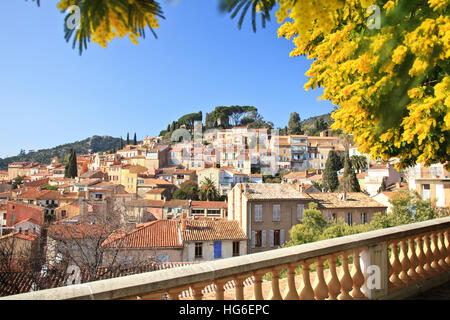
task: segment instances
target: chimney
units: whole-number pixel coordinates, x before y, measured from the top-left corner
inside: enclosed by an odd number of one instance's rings
[[[186,215],[187,217],[186,211],[183,211],[181,221],[181,230],[184,231],[186,230]]]
[[[304,188],[303,184],[298,184],[298,190],[301,194],[302,193],[304,192]]]
[[[347,201],[347,193],[348,192],[344,191],[343,201]]]

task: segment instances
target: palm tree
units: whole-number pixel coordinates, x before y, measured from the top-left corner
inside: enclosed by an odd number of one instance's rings
[[[202,201],[209,200],[214,201],[219,199],[221,197],[220,196],[215,186],[213,181],[209,178],[205,178],[201,184],[199,194],[200,200],[204,200]]]
[[[348,154],[350,146],[354,145],[354,143],[353,136],[349,134],[343,133],[339,136],[341,144],[344,146],[345,152],[347,154]]]
[[[355,156],[351,156],[350,160],[352,165],[357,171],[359,173],[363,170],[367,168],[367,161],[366,157],[359,155],[353,155]]]

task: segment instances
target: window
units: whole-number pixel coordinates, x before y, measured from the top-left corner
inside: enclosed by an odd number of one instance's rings
[[[254,220],[258,222],[262,221],[262,205],[255,205],[254,207],[255,211],[254,216]]]
[[[303,219],[303,215],[304,205],[302,204],[298,204],[297,207],[297,219],[299,220]]]
[[[195,243],[195,258],[201,258],[203,257],[202,252],[202,244],[201,242],[199,243]]]
[[[279,246],[280,244],[280,230],[272,230],[274,231],[273,234],[273,245],[275,246]]]
[[[202,209],[192,209],[192,214],[195,215],[204,215],[204,210]]]
[[[351,225],[352,223],[352,214],[351,213],[347,213],[347,224]]]
[[[66,210],[62,210],[61,213],[61,215],[63,218],[66,217]]]
[[[233,244],[233,256],[239,256],[240,254],[240,242],[238,241],[234,241]]]
[[[207,214],[210,215],[220,215],[220,210],[216,209],[209,209],[211,210],[207,210]]]
[[[273,205],[273,221],[280,221],[280,206],[278,203],[277,205]]]
[[[95,194],[95,199],[100,199],[101,201],[102,197],[102,194]]]
[[[361,213],[361,223],[363,224],[367,223],[367,214],[365,213]]]
[[[260,230],[255,232],[255,247],[261,247],[262,245],[262,231]]]

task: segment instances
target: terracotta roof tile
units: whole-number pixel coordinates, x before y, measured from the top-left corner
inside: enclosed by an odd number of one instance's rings
[[[139,225],[133,230],[124,234],[114,234],[107,238],[102,245],[104,247],[137,248],[160,247],[182,247],[180,236],[177,224],[177,221],[171,220],[157,220],[145,224]]]
[[[186,223],[186,230],[182,230],[183,241],[205,241],[228,240],[241,240],[248,239],[244,232],[239,226],[239,222],[225,219],[214,220],[209,218],[199,218],[201,219],[187,220]]]
[[[192,201],[192,208],[228,208],[228,206],[227,202],[221,201]]]
[[[340,193],[313,193],[309,194],[312,199],[319,203],[319,206],[326,208],[368,208],[366,207],[374,208],[372,207],[386,208],[386,206],[376,201],[369,196],[361,192],[347,192],[347,200],[345,201],[339,198]]]

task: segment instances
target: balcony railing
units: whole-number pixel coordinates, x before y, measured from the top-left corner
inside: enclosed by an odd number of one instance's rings
[[[205,299],[205,288],[213,286],[215,290],[214,298],[220,300],[225,298],[224,292],[232,282],[234,290],[232,298],[238,300],[244,299],[245,279],[252,278],[253,299],[293,300],[330,299],[401,299],[412,296],[448,281],[450,277],[450,245],[449,241],[450,217],[446,217],[417,223],[363,233],[301,245],[182,267],[57,288],[4,297],[3,299],[177,299],[186,297],[185,291],[191,292],[194,300]],[[287,279],[280,280],[280,273],[287,269]],[[263,286],[272,288],[269,294],[263,294]],[[295,269],[301,265],[301,276],[296,276]],[[262,280],[266,273],[271,273],[271,280]],[[281,290],[280,282],[286,282],[285,290]],[[313,265],[315,271],[310,270]]]

